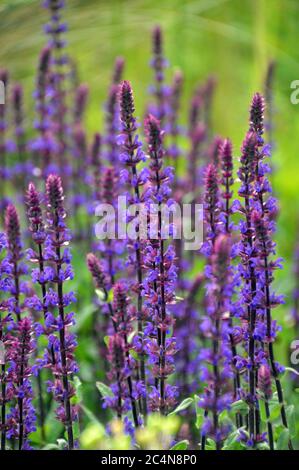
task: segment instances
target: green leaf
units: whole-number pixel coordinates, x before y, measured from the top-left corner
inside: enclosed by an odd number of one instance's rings
[[[112,390],[111,391],[110,387],[103,383],[98,381],[97,383],[96,381],[96,386],[98,390],[104,398],[107,397],[112,397],[114,396]]]
[[[277,445],[277,450],[288,450],[288,444],[290,437],[289,430],[287,429],[283,429],[278,438]]]
[[[174,414],[178,414],[179,412],[184,410],[186,409],[193,403],[194,399],[190,397],[189,397],[185,399],[172,411],[172,412],[167,415],[170,416]]]
[[[173,446],[172,446],[170,450],[186,450],[188,448],[189,442],[188,440],[183,440],[177,443]]]
[[[104,342],[107,347],[109,346],[109,340],[110,336],[104,336]]]
[[[248,413],[248,405],[242,400],[238,400],[232,404],[231,409],[234,412],[242,412],[240,413],[244,414]]]
[[[226,450],[233,450],[235,447],[236,442],[239,444],[236,440],[237,436],[238,438],[239,432],[237,429],[236,431],[232,432],[225,441],[224,443],[224,447],[222,447]]]
[[[292,438],[293,440],[296,436],[296,422],[295,409],[294,405],[291,405],[287,407],[286,411],[288,426],[291,440]]]
[[[270,406],[270,420],[273,421],[277,419],[280,415],[281,411],[281,407],[279,403],[277,403],[275,404]]]
[[[209,438],[208,438],[206,442],[205,449],[208,450],[216,450],[216,445],[215,441]]]
[[[265,423],[266,421],[267,423],[267,419],[265,410],[264,401],[260,400],[259,401],[259,405],[260,415],[261,421]]]
[[[194,395],[194,399],[196,415],[196,420],[195,425],[197,429],[200,429],[202,426],[204,419],[204,409],[197,405],[200,401],[200,397],[198,395]]]
[[[76,392],[77,402],[81,402],[83,397],[82,396],[82,383],[78,376],[74,376],[73,380],[73,384]]]

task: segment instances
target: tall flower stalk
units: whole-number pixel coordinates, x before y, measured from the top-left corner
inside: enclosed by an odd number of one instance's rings
[[[66,314],[65,309],[72,299],[72,294],[64,294],[64,282],[73,277],[70,262],[70,254],[68,250],[63,248],[69,243],[70,237],[64,221],[66,215],[63,203],[64,197],[61,179],[55,175],[50,175],[47,180],[46,186],[47,206],[47,218],[48,230],[50,237],[50,244],[52,251],[52,257],[51,261],[55,267],[55,278],[52,280],[56,283],[57,293],[53,300],[58,310],[58,316],[57,320],[59,343],[59,364],[55,365],[56,372],[60,379],[53,384],[53,391],[55,399],[61,403],[57,410],[57,415],[64,425],[66,430],[69,450],[73,449],[75,444],[74,440],[73,423],[77,418],[77,410],[75,406],[71,404],[71,399],[76,392],[70,382],[71,375],[78,370],[74,359],[75,337],[67,331],[68,326],[74,322],[71,314]]]
[[[251,204],[253,192],[255,156],[257,148],[257,141],[256,136],[253,132],[248,132],[242,146],[242,153],[238,173],[241,183],[241,187],[239,190],[239,196],[244,199],[244,205],[240,204],[239,209],[245,219],[240,222],[241,239],[239,254],[241,258],[241,265],[239,265],[239,272],[243,282],[240,295],[244,307],[243,316],[243,320],[248,330],[248,343],[246,347],[249,357],[247,362],[249,391],[247,399],[249,406],[249,415],[248,419],[249,435],[249,442],[251,446],[256,444],[259,434],[260,421],[256,391],[256,373],[257,369],[256,358],[257,354],[255,332],[257,317],[255,298],[257,291],[257,281],[255,269],[255,259],[256,255],[253,244],[253,231],[251,217]]]
[[[153,325],[156,338],[149,342],[149,349],[150,359],[153,363],[153,374],[156,379],[153,391],[150,395],[151,408],[160,410],[161,414],[166,414],[167,410],[176,402],[176,388],[166,383],[167,378],[174,370],[174,355],[176,351],[175,337],[166,337],[174,324],[174,320],[168,307],[174,302],[175,297],[176,267],[174,261],[175,253],[172,245],[165,246],[163,231],[163,224],[162,205],[169,202],[170,189],[169,183],[172,179],[172,171],[169,167],[163,168],[165,153],[163,146],[163,132],[157,119],[150,115],[145,122],[145,130],[147,139],[150,161],[149,165],[150,173],[149,179],[150,183],[150,202],[157,206],[157,236],[150,235],[150,239],[147,243],[144,250],[144,261],[147,271],[147,275],[144,280],[144,290]]]
[[[136,133],[137,129],[137,123],[134,115],[135,109],[132,89],[129,81],[123,81],[120,87],[120,107],[121,133],[119,139],[121,147],[121,152],[120,159],[126,168],[126,172],[122,176],[131,189],[130,197],[129,198],[131,202],[137,205],[135,217],[139,218],[138,204],[144,201],[144,196],[141,191],[141,187],[145,184],[147,178],[146,173],[138,171],[137,165],[146,159],[142,149],[142,144]],[[135,253],[135,265],[137,277],[137,283],[136,287],[137,297],[137,311],[138,333],[140,343],[141,343],[139,364],[140,368],[140,378],[144,385],[146,385],[145,358],[145,353],[143,344],[144,336],[144,319],[142,289],[143,282],[142,255],[142,243],[139,232],[139,225],[137,222],[136,229],[136,240],[133,241],[133,249]],[[147,398],[145,393],[142,399],[142,411],[145,417],[147,414]]]
[[[168,64],[164,56],[163,51],[163,34],[160,26],[156,26],[152,32],[152,50],[153,56],[151,61],[151,65],[153,69],[154,73],[154,83],[151,88],[152,94],[156,101],[150,105],[149,111],[160,121],[162,129],[165,129],[166,119],[168,113],[168,109],[169,87],[165,83],[165,70]]]
[[[223,230],[227,235],[231,236],[232,228],[231,216],[232,214],[232,198],[233,194],[232,187],[234,182],[233,173],[233,167],[232,144],[229,139],[225,139],[220,147],[219,155],[220,157],[219,165],[221,169],[221,178],[223,206],[222,214],[223,218]],[[235,365],[235,358],[237,354],[236,342],[236,338],[233,327],[233,310],[230,311],[229,325],[231,330],[229,335],[232,355],[232,366],[234,374],[234,400],[240,399],[241,385],[241,377],[239,372]],[[241,427],[243,423],[243,419],[241,414],[237,412],[236,421],[237,427]]]
[[[208,436],[213,438],[216,443],[216,450],[220,450],[222,445],[223,440],[227,437],[229,430],[228,426],[220,422],[219,417],[220,413],[225,409],[229,409],[233,399],[231,391],[231,381],[232,377],[230,344],[228,339],[229,333],[229,325],[227,321],[226,312],[230,310],[230,303],[232,294],[231,273],[230,264],[231,244],[229,235],[219,234],[215,240],[213,246],[209,264],[206,273],[209,282],[208,287],[208,300],[207,315],[204,321],[204,332],[206,336],[211,342],[211,348],[201,350],[201,357],[209,366],[202,366],[202,378],[207,384],[199,404],[205,411],[205,420],[202,429],[203,436]]]
[[[273,271],[280,267],[279,260],[275,261],[270,259],[271,255],[275,254],[275,245],[271,238],[271,236],[275,230],[275,217],[277,212],[276,201],[271,195],[272,189],[266,174],[270,171],[269,166],[264,162],[265,157],[269,156],[269,148],[265,146],[263,137],[264,131],[264,113],[265,105],[263,97],[257,92],[253,98],[250,113],[250,130],[255,133],[257,143],[254,162],[255,166],[255,172],[254,197],[255,204],[254,223],[257,253],[259,259],[262,264],[262,271],[259,276],[264,296],[262,307],[266,315],[266,337],[262,339],[267,346],[271,370],[275,383],[281,410],[281,419],[284,426],[288,428],[282,385],[279,376],[280,370],[280,366],[276,363],[273,342],[276,335],[275,325],[272,320],[272,308],[282,303],[282,298],[271,292],[271,284],[273,281]],[[292,444],[289,440],[289,447],[292,448]]]

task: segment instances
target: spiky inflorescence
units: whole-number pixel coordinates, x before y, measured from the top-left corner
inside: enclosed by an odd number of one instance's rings
[[[222,193],[222,197],[224,201],[224,205],[223,210],[225,218],[225,231],[228,233],[231,229],[230,219],[231,211],[231,203],[230,203],[232,196],[232,186],[234,182],[233,175],[232,147],[231,141],[229,139],[225,139],[220,149],[221,175],[221,182],[223,189]]]
[[[182,152],[178,144],[178,139],[181,133],[181,129],[179,123],[179,115],[183,85],[183,74],[179,71],[177,71],[174,76],[172,85],[170,90],[169,103],[169,123],[165,130],[168,132],[171,138],[171,142],[167,150],[167,154],[170,158],[170,161],[174,162],[175,169],[177,169],[178,161],[179,157]]]
[[[26,150],[26,146],[24,124],[23,95],[23,87],[19,84],[14,84],[12,91],[12,103],[14,123],[14,129],[17,159],[14,169],[14,173],[17,183],[24,189],[26,176],[32,174],[32,163],[27,159],[25,154]]]
[[[86,107],[88,98],[89,90],[88,85],[84,84],[80,84],[76,90],[75,97],[73,115],[74,113],[74,126],[78,126],[82,125],[82,121]]]
[[[109,165],[113,165],[116,172],[118,171],[117,164],[119,161],[119,147],[117,144],[117,137],[119,133],[120,123],[118,93],[118,86],[122,77],[124,65],[124,58],[118,57],[115,62],[111,85],[109,91],[108,98],[105,104],[105,133],[103,139],[105,146],[104,157],[107,161]]]
[[[35,347],[35,343],[32,337],[33,333],[33,326],[30,319],[27,317],[20,320],[16,326],[14,332],[9,340],[10,350],[8,357],[9,368],[8,371],[8,380],[9,386],[13,388],[13,393],[16,400],[16,404],[10,408],[10,412],[7,416],[7,439],[18,439],[18,450],[27,450],[31,448],[28,439],[29,435],[36,430],[35,423],[36,419],[35,410],[32,403],[33,391],[31,382],[32,368],[29,361]]]
[[[175,297],[176,267],[174,261],[175,255],[173,245],[166,246],[162,230],[162,205],[169,202],[170,189],[169,184],[172,178],[172,172],[170,168],[163,168],[163,161],[165,153],[163,146],[163,132],[157,119],[150,115],[145,122],[145,131],[147,139],[150,162],[149,166],[150,170],[150,191],[151,197],[150,202],[158,206],[158,215],[157,234],[150,234],[150,238],[144,247],[144,263],[147,271],[143,285],[147,308],[152,322],[149,326],[153,328],[152,334],[153,338],[148,340],[148,350],[150,361],[153,365],[152,372],[156,382],[150,395],[150,405],[152,410],[158,410],[163,414],[175,404],[177,392],[176,388],[166,383],[168,376],[174,372],[174,355],[176,351],[176,342],[173,336],[167,335],[175,322],[169,308]]]
[[[52,105],[49,99],[48,95],[52,96],[52,89],[50,83],[49,75],[51,60],[51,51],[50,47],[44,47],[40,54],[34,96],[36,100],[36,115],[35,127],[39,134],[30,144],[30,148],[34,153],[37,158],[36,164],[41,170],[44,175],[47,175],[49,170],[54,162],[54,158],[57,152],[58,146],[52,128],[51,117],[53,112]]]
[[[131,86],[128,81],[123,81],[120,86],[120,95],[119,93],[120,107],[121,131],[119,138],[119,143],[121,147],[120,159],[125,167],[121,174],[123,181],[129,187],[128,200],[131,204],[139,204],[146,201],[147,196],[147,192],[142,192],[142,186],[147,182],[148,176],[147,171],[138,171],[137,165],[146,159],[142,148],[142,144],[136,133],[137,129],[137,124],[134,115],[135,110],[133,94]],[[130,258],[131,262],[135,268],[136,276],[137,307],[138,334],[135,338],[135,344],[138,346],[140,373],[141,380],[145,386],[145,357],[143,327],[145,313],[143,307],[143,301],[141,292],[143,281],[142,241],[139,232],[140,228],[138,222],[135,229],[134,239],[129,239],[130,250],[134,255],[134,259]],[[147,405],[146,394],[142,398],[142,406],[143,414],[147,415]],[[138,206],[137,205],[135,214],[138,219],[139,213]]]
[[[205,127],[202,123],[198,123],[193,129],[190,135],[190,149],[188,155],[188,169],[190,184],[190,189],[193,195],[194,201],[198,200],[199,192],[198,187],[200,186],[199,183],[202,183],[201,179],[202,169],[202,161],[200,165],[200,160],[202,148],[204,142],[206,137],[206,131]]]
[[[72,292],[64,294],[64,286],[66,281],[73,278],[71,263],[71,255],[69,249],[65,248],[69,243],[70,239],[70,235],[65,224],[64,194],[60,177],[56,175],[50,175],[47,179],[46,186],[47,208],[47,229],[49,236],[49,240],[47,246],[47,260],[54,265],[55,272],[55,276],[53,280],[56,286],[56,292],[51,290],[48,295],[48,301],[51,306],[57,310],[57,316],[49,315],[48,318],[49,326],[52,326],[57,331],[58,335],[52,338],[55,355],[55,366],[52,367],[53,376],[55,377],[54,381],[49,382],[49,388],[59,405],[56,411],[57,417],[64,425],[67,433],[68,445],[68,449],[73,449],[75,444],[73,433],[73,421],[77,419],[77,407],[71,404],[71,398],[75,395],[75,391],[70,382],[71,375],[77,372],[78,368],[74,358],[74,354],[76,345],[76,340],[74,334],[69,332],[69,328],[74,322],[74,315],[65,311],[68,306],[74,301],[74,295]]]
[[[151,61],[151,65],[154,71],[154,83],[151,88],[151,92],[155,100],[156,101],[149,106],[149,112],[153,114],[156,118],[160,120],[161,126],[164,130],[165,126],[165,122],[168,115],[168,98],[170,93],[170,89],[165,83],[165,69],[168,64],[163,54],[163,38],[162,31],[160,26],[156,26],[153,30],[152,35],[152,47],[153,57]]]
[[[51,79],[53,91],[51,102],[53,112],[51,121],[52,129],[57,140],[58,146],[57,151],[58,159],[57,163],[62,175],[69,174],[70,170],[69,164],[66,160],[66,151],[68,146],[67,137],[69,129],[66,120],[67,107],[66,92],[66,72],[65,67],[68,63],[69,59],[65,51],[66,42],[62,35],[67,31],[67,24],[62,21],[62,11],[65,5],[64,0],[44,0],[44,7],[48,9],[50,14],[50,20],[45,27],[45,33],[49,36],[49,40],[48,44],[51,49],[52,68],[51,71]]]
[[[128,295],[128,287],[124,281],[117,281],[113,288],[113,319],[117,332],[123,339],[126,365],[128,372],[127,381],[128,389],[127,394],[130,400],[135,428],[139,426],[138,411],[137,400],[143,391],[144,385],[137,380],[134,380],[134,376],[136,371],[137,365],[136,361],[130,353],[132,346],[129,341],[129,338],[133,331],[133,322],[135,318],[135,310],[131,304]],[[128,418],[125,422],[128,429],[129,427],[129,423]],[[140,387],[142,391],[138,391]]]
[[[206,275],[208,279],[207,294],[207,313],[202,323],[201,328],[205,336],[210,343],[210,348],[202,348],[200,355],[202,362],[201,380],[205,381],[206,387],[199,403],[199,404],[205,411],[205,420],[202,430],[203,437],[210,437],[214,439],[216,443],[216,449],[220,450],[222,442],[227,436],[229,432],[229,427],[223,423],[220,422],[219,417],[222,411],[229,408],[233,400],[231,389],[231,384],[233,376],[231,366],[231,351],[229,341],[229,329],[227,313],[230,311],[230,304],[232,296],[232,284],[230,264],[231,248],[230,236],[223,234],[219,234],[215,240],[212,253],[206,271]]]
[[[270,156],[270,149],[268,145],[265,145],[263,136],[264,132],[264,113],[265,107],[264,98],[257,92],[253,98],[250,111],[250,129],[256,135],[257,145],[255,150],[254,167],[255,180],[254,184],[252,221],[253,223],[257,261],[257,266],[258,286],[260,294],[258,314],[263,322],[263,334],[259,331],[261,338],[265,337],[265,342],[267,345],[269,362],[276,387],[281,410],[281,419],[284,426],[288,427],[287,417],[284,402],[284,397],[279,375],[283,369],[275,360],[274,348],[273,344],[276,336],[277,328],[276,322],[272,320],[272,309],[283,302],[282,296],[277,296],[273,291],[271,285],[273,281],[273,271],[281,266],[280,260],[275,260],[271,259],[276,253],[275,248],[275,244],[272,239],[276,227],[275,222],[277,211],[277,204],[275,199],[272,195],[272,188],[267,176],[270,171],[269,165],[265,163],[265,158]],[[290,439],[289,444],[289,448],[293,447]]]
[[[110,280],[107,276],[105,269],[102,263],[94,254],[90,253],[89,253],[86,258],[88,268],[92,276],[94,281],[97,288],[102,290],[106,298],[108,297],[108,293],[109,287],[111,281]]]
[[[208,166],[205,173],[204,201],[204,215],[206,235],[206,241],[203,245],[202,250],[205,254],[210,254],[212,246],[214,243],[216,236],[220,233],[221,229],[220,213],[221,209],[220,199],[219,182],[217,169],[214,164],[210,163]]]
[[[257,148],[257,141],[255,133],[248,132],[243,143],[241,151],[240,166],[238,173],[241,184],[239,191],[239,196],[244,200],[244,204],[238,203],[236,208],[242,213],[244,220],[240,220],[240,225],[241,239],[239,247],[239,254],[241,261],[238,267],[239,275],[243,282],[240,291],[240,315],[242,322],[244,345],[246,352],[245,358],[236,357],[236,368],[241,371],[245,366],[248,371],[248,391],[247,400],[249,404],[249,436],[248,445],[253,446],[259,438],[259,414],[257,406],[256,383],[256,379],[257,361],[261,360],[263,353],[259,355],[254,332],[257,320],[256,303],[255,297],[256,293],[257,279],[255,269],[255,263],[256,255],[253,246],[253,240],[251,216],[251,201],[253,194],[255,152]]]
[[[27,273],[27,268],[24,262],[22,261],[23,257],[19,218],[15,207],[11,204],[9,204],[6,209],[5,216],[5,230],[8,244],[7,255],[7,260],[12,266],[11,278],[12,282],[6,287],[11,296],[10,305],[10,312],[15,314],[16,319],[19,321],[21,318],[21,314],[24,307],[21,298],[22,294],[26,294],[28,289],[27,283],[22,281],[22,276]]]

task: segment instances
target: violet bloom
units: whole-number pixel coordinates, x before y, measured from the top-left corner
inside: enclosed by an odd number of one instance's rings
[[[199,87],[197,91],[198,95],[202,100],[203,105],[202,109],[203,113],[202,119],[205,126],[207,130],[208,135],[211,136],[212,131],[211,124],[211,119],[212,103],[216,85],[215,77],[209,76],[203,85]]]
[[[18,450],[27,450],[31,448],[28,439],[30,434],[36,430],[35,423],[36,419],[35,412],[32,402],[33,392],[31,383],[32,367],[30,364],[30,359],[35,347],[35,343],[33,339],[33,326],[30,318],[26,317],[18,322],[9,341],[10,345],[10,353],[8,358],[9,366],[7,373],[9,385],[13,388],[13,392],[16,399],[16,404],[10,410],[7,416],[7,438],[18,440]]]
[[[200,163],[200,158],[202,155],[202,147],[206,137],[206,129],[202,123],[198,123],[193,129],[190,135],[190,149],[187,157],[188,159],[188,167],[189,181],[188,190],[192,193],[194,202],[198,199],[199,194],[198,193],[199,184],[201,179],[202,166]]]
[[[275,198],[272,195],[272,188],[267,176],[270,170],[269,166],[265,162],[265,158],[269,156],[269,146],[265,145],[263,137],[264,131],[264,112],[265,106],[263,97],[257,92],[253,98],[250,111],[250,130],[255,133],[257,143],[255,151],[254,168],[255,177],[253,198],[254,210],[252,217],[255,239],[255,247],[258,261],[256,270],[258,277],[258,288],[263,294],[259,300],[259,308],[258,313],[262,319],[266,315],[266,327],[264,330],[264,334],[259,331],[259,335],[264,342],[268,345],[268,352],[272,375],[275,381],[278,397],[281,409],[281,419],[283,424],[287,429],[288,425],[284,402],[283,392],[279,376],[282,367],[275,360],[274,348],[273,343],[276,336],[277,328],[276,323],[272,319],[272,309],[283,302],[282,297],[275,294],[272,290],[271,285],[273,281],[273,271],[280,267],[280,260],[276,260],[270,259],[276,254],[275,247],[272,237],[275,230],[275,220],[277,212],[277,206]],[[292,448],[292,444],[289,440],[289,447]]]
[[[27,257],[34,265],[31,274],[33,284],[39,284],[40,288],[40,299],[38,295],[32,295],[26,300],[26,304],[35,315],[38,322],[36,326],[37,335],[44,334],[48,342],[48,350],[46,354],[50,359],[52,366],[55,366],[55,352],[49,337],[54,331],[52,327],[48,328],[48,314],[51,318],[52,314],[48,312],[47,297],[47,285],[54,280],[55,274],[53,268],[46,265],[45,252],[45,247],[47,240],[47,233],[46,233],[41,205],[41,196],[37,191],[33,183],[30,183],[26,195],[27,215],[29,222],[29,229],[34,243],[34,247],[28,250]],[[39,416],[42,436],[45,438],[45,428],[44,424],[45,418],[45,407],[43,395],[42,376],[42,372],[38,366],[39,359],[36,363],[36,370],[39,398]],[[47,359],[45,364],[49,365]],[[43,317],[41,320],[41,313]]]
[[[72,201],[73,214],[75,222],[76,234],[79,240],[84,239],[85,228],[86,224],[82,223],[82,215],[81,211],[86,210],[86,205],[90,198],[90,195],[88,181],[88,166],[87,157],[88,153],[87,148],[87,139],[85,130],[80,126],[75,128],[72,137],[73,143],[73,147],[72,151],[73,155],[72,174],[72,190],[73,194]]]
[[[114,315],[112,303],[109,297],[109,293],[112,286],[111,282],[111,278],[107,272],[107,265],[93,253],[88,253],[86,259],[87,267],[91,274],[95,285],[97,296],[96,302],[97,308],[95,313],[93,325],[95,340],[99,353],[100,357],[103,358],[105,371],[109,370],[110,366],[108,362],[106,345],[104,339],[110,335],[117,332],[117,324],[114,318]]]
[[[0,290],[1,294],[0,309],[0,363],[1,367],[0,380],[1,390],[0,394],[1,416],[1,423],[0,427],[1,431],[1,450],[6,450],[6,436],[7,430],[6,415],[7,408],[10,400],[14,398],[12,387],[8,387],[8,378],[6,368],[6,364],[8,364],[8,358],[10,351],[10,347],[9,340],[10,336],[8,327],[11,321],[11,317],[8,312],[9,300],[7,297],[7,291],[10,290],[12,267],[5,255],[7,247],[7,240],[4,233],[0,233]]]
[[[11,204],[9,204],[6,209],[5,216],[5,230],[8,244],[7,253],[7,261],[11,264],[12,268],[11,278],[12,282],[9,284],[7,289],[11,296],[9,304],[9,312],[14,314],[16,320],[20,322],[22,312],[24,309],[24,305],[22,301],[22,295],[29,293],[27,283],[22,280],[23,275],[27,274],[27,268],[23,260],[24,254],[21,239],[19,218],[15,207]]]
[[[146,192],[142,193],[141,189],[147,180],[148,176],[146,171],[138,172],[138,164],[146,159],[142,149],[142,144],[137,134],[137,123],[134,115],[135,109],[132,89],[129,81],[124,81],[120,86],[120,107],[121,133],[119,137],[119,141],[121,148],[120,160],[124,164],[125,168],[122,172],[122,179],[130,189],[128,196],[129,202],[133,204],[139,204],[145,201],[147,196]],[[141,290],[143,283],[142,241],[139,232],[139,224],[136,225],[136,239],[130,241],[132,251],[135,257],[133,261],[136,271],[136,285],[135,290],[137,293],[137,311],[138,333],[136,340],[140,357],[139,363],[140,367],[140,379],[145,386],[145,357],[143,330],[144,317],[143,300]],[[143,414],[146,416],[147,412],[147,401],[145,395],[142,401]],[[136,209],[136,217],[140,213]]]
[[[198,359],[198,349],[199,351],[198,336],[193,333],[199,330],[200,319],[199,312],[199,308],[197,297],[199,293],[204,286],[204,275],[200,273],[190,282],[184,281],[183,287],[184,289],[184,300],[178,303],[175,309],[177,346],[178,352],[176,356],[176,379],[180,396],[184,398],[197,392],[199,387],[200,363]]]
[[[206,242],[202,245],[201,251],[206,255],[210,255],[211,253],[212,246],[214,243],[216,236],[221,232],[222,228],[222,224],[220,219],[221,207],[220,199],[219,182],[217,171],[216,167],[211,163],[207,168],[205,174],[204,211],[204,216],[206,235]]]
[[[127,364],[125,352],[126,349],[123,337],[117,333],[109,337],[108,346],[108,360],[110,367],[110,371],[108,374],[108,378],[111,383],[111,389],[113,393],[112,397],[109,396],[105,397],[104,406],[114,409],[118,418],[122,418],[123,414],[128,412],[130,408],[130,402],[127,389],[127,380],[131,373],[131,371]]]
[[[64,293],[65,282],[73,278],[73,274],[71,264],[71,255],[67,246],[70,240],[70,235],[65,223],[64,195],[61,180],[57,175],[50,175],[47,180],[46,186],[47,206],[47,230],[49,235],[49,239],[46,249],[46,259],[54,266],[55,274],[53,281],[56,286],[56,292],[51,290],[47,295],[47,301],[48,305],[57,309],[58,316],[49,315],[47,319],[49,324],[57,330],[57,335],[51,337],[55,354],[55,365],[51,369],[55,380],[49,382],[49,389],[53,394],[55,399],[59,405],[56,411],[57,417],[64,425],[66,430],[69,450],[74,448],[73,421],[77,420],[77,407],[71,403],[71,398],[75,395],[75,391],[70,382],[70,377],[79,370],[74,357],[76,342],[75,334],[69,332],[70,326],[74,324],[74,313],[66,313],[66,308],[75,300],[73,292]]]
[[[74,127],[83,125],[82,124],[82,122],[86,108],[88,98],[89,90],[88,86],[85,84],[80,84],[77,88],[75,92],[74,105],[73,116],[74,114],[74,121],[73,123]]]
[[[176,277],[175,254],[173,245],[166,246],[163,236],[162,204],[170,203],[170,191],[169,183],[172,179],[172,172],[170,168],[163,168],[163,161],[165,154],[163,146],[163,132],[157,119],[150,115],[145,121],[145,130],[147,138],[150,161],[149,165],[150,173],[150,203],[157,205],[157,213],[158,225],[156,234],[150,234],[150,238],[144,248],[144,262],[147,272],[143,284],[144,294],[152,323],[153,330],[147,346],[149,355],[149,359],[152,366],[152,374],[155,378],[155,385],[149,395],[151,410],[159,410],[163,415],[175,404],[177,392],[176,388],[167,383],[167,379],[174,371],[174,355],[177,351],[175,338],[170,335],[174,321],[169,306],[174,302]]]
[[[115,170],[117,173],[117,164],[119,160],[119,147],[117,143],[117,138],[120,128],[120,123],[118,93],[118,86],[121,80],[124,66],[124,58],[118,57],[115,62],[111,85],[109,91],[108,98],[105,104],[105,134],[103,140],[104,140],[105,148],[104,156],[109,165],[115,166]]]
[[[239,254],[241,261],[238,267],[240,277],[243,282],[240,292],[240,300],[239,315],[242,320],[243,336],[245,340],[245,348],[249,357],[242,359],[236,358],[236,367],[241,369],[245,367],[248,371],[248,394],[246,398],[249,408],[249,436],[248,445],[254,445],[259,442],[260,434],[259,421],[260,423],[258,404],[256,390],[256,369],[263,360],[265,356],[260,344],[257,341],[256,331],[263,331],[263,322],[257,311],[258,297],[260,293],[257,289],[256,256],[256,251],[253,244],[253,236],[251,216],[252,210],[252,206],[251,202],[253,197],[255,170],[255,157],[257,149],[257,139],[255,133],[248,132],[242,146],[242,154],[240,160],[241,165],[238,171],[238,175],[241,182],[241,186],[239,190],[239,196],[245,200],[243,204],[239,203],[234,206],[242,213],[244,219],[240,221],[241,240],[239,247]]]
[[[210,161],[214,164],[216,168],[218,168],[220,164],[221,154],[221,150],[223,143],[223,139],[219,136],[215,136],[212,141],[208,149],[208,155],[209,161]]]
[[[165,83],[165,70],[168,65],[163,53],[163,34],[160,26],[156,26],[153,30],[152,35],[152,51],[153,55],[151,63],[154,73],[154,83],[151,87],[151,93],[156,101],[150,105],[149,110],[156,118],[160,120],[161,128],[165,129],[165,121],[168,115],[168,100],[170,92],[169,87]]]
[[[17,157],[17,162],[15,168],[15,173],[19,178],[21,186],[24,188],[24,177],[32,171],[30,163],[25,161],[26,144],[25,139],[24,123],[23,100],[23,89],[21,85],[15,84],[12,90],[12,105],[14,116],[14,126],[15,138]]]
[[[198,405],[205,409],[205,420],[202,429],[202,436],[214,439],[216,443],[216,449],[220,451],[223,440],[227,437],[229,431],[229,427],[219,421],[219,416],[222,411],[229,408],[233,400],[231,389],[231,384],[233,376],[231,366],[231,352],[229,340],[229,327],[226,312],[230,311],[230,303],[232,295],[231,272],[230,264],[231,246],[230,237],[221,233],[215,240],[212,252],[206,272],[208,280],[207,293],[207,313],[202,325],[203,330],[206,337],[211,343],[211,347],[202,349],[200,355],[201,359],[207,364],[202,366],[202,370],[201,379],[206,383],[206,387]]]
[[[65,51],[66,42],[62,36],[67,30],[67,25],[62,20],[62,11],[65,5],[64,0],[44,0],[44,7],[48,9],[50,14],[50,21],[45,27],[45,32],[49,37],[49,42],[48,44],[51,49],[52,53],[51,57],[52,61],[52,67],[51,74],[53,89],[52,104],[53,108],[52,125],[54,133],[59,145],[58,151],[59,159],[58,163],[63,175],[70,172],[69,166],[66,161],[66,155],[67,145],[66,136],[68,133],[68,127],[66,121],[66,114],[67,112],[65,83],[66,75],[65,67],[68,62],[68,57]]]
[[[51,97],[53,93],[50,83],[49,74],[51,54],[51,50],[48,46],[42,49],[39,59],[36,83],[36,88],[34,93],[34,97],[36,101],[36,114],[35,127],[38,132],[38,136],[30,144],[30,148],[34,153],[37,158],[36,164],[39,169],[41,169],[42,174],[46,176],[51,167],[53,167],[55,156],[58,150],[58,144],[55,138],[51,122],[53,111],[49,96]]]
[[[175,170],[177,170],[178,163],[178,159],[181,153],[181,149],[179,148],[178,141],[181,131],[180,126],[178,121],[180,108],[182,91],[183,85],[183,74],[179,71],[174,74],[173,82],[170,90],[169,103],[169,124],[166,130],[169,134],[171,139],[171,143],[168,148],[167,153],[170,158],[174,163]]]
[[[100,201],[101,176],[102,158],[102,154],[101,150],[102,146],[102,138],[99,133],[95,133],[93,137],[92,143],[90,147],[89,155],[90,163],[92,167],[93,171],[93,180],[92,182],[94,191],[93,192],[93,196],[92,207],[94,210],[94,203]]]
[[[132,346],[129,342],[129,337],[133,331],[133,322],[135,319],[135,310],[128,296],[128,286],[122,281],[115,283],[113,290],[113,320],[116,332],[122,337],[123,341],[126,366],[128,372],[127,379],[127,383],[128,389],[127,394],[130,400],[133,419],[135,427],[139,427],[138,411],[136,398],[139,398],[139,394],[138,389],[143,388],[142,382],[134,381],[133,375],[137,367],[136,361],[129,352]]]
[[[232,147],[231,141],[229,139],[225,139],[220,149],[221,171],[221,183],[223,187],[222,195],[223,201],[223,211],[225,218],[225,232],[228,233],[231,231],[231,225],[230,221],[231,211],[232,186],[234,182],[233,175]]]
[[[113,230],[105,240],[98,241],[95,245],[95,249],[100,252],[101,257],[104,261],[105,269],[111,280],[111,284],[114,285],[116,274],[120,272],[123,268],[123,262],[120,255],[124,252],[124,241],[116,239],[116,234],[118,230],[118,198],[120,191],[119,175],[115,171],[113,167],[106,167],[102,172],[101,179],[100,177],[99,199],[102,204],[107,204],[115,209],[114,210],[113,214],[107,214],[105,218],[105,223],[107,223],[109,230]]]

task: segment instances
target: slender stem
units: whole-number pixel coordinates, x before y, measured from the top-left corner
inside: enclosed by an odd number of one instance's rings
[[[139,225],[136,226],[137,238],[137,246],[135,250],[136,258],[137,270],[138,292],[137,306],[138,316],[138,333],[143,341],[143,325],[142,314],[143,316],[142,307],[143,301],[141,293],[141,287],[143,282],[142,267],[142,260],[140,246],[139,247],[140,240],[139,229]],[[140,377],[145,386],[146,384],[145,363],[144,352],[142,351],[140,359]],[[146,395],[142,397],[142,409],[145,419],[147,415],[147,399]],[[135,195],[138,202],[140,201],[140,196],[138,184],[134,186]],[[132,165],[132,170],[133,178],[137,180],[137,170],[136,165]],[[137,210],[135,215],[138,217],[140,212]],[[131,142],[131,133],[129,136]]]
[[[270,412],[268,400],[265,396],[264,398],[264,403],[266,415],[267,422],[268,434],[270,450],[274,450],[274,446],[273,431],[272,424],[270,420]]]
[[[6,377],[5,364],[2,364],[1,369],[1,393],[2,397],[1,416],[1,450],[5,450],[6,446]]]
[[[56,242],[57,242],[56,253],[56,264],[57,286],[58,299],[59,305],[58,304],[59,315],[61,320],[62,326],[59,330],[60,353],[62,372],[62,379],[64,391],[65,424],[67,432],[68,440],[68,447],[71,451],[74,447],[73,429],[72,422],[72,415],[70,399],[69,393],[70,393],[68,376],[67,367],[66,346],[65,341],[65,325],[64,310],[63,287],[63,282],[59,279],[61,279],[60,274],[62,261],[61,258],[61,251],[59,243],[59,228],[57,224],[59,217],[56,213],[55,220]]]
[[[136,405],[136,401],[133,397],[133,385],[131,376],[130,375],[127,379],[128,386],[129,390],[129,393],[132,409],[133,418],[135,427],[139,427],[138,416],[137,408]],[[117,323],[114,321],[113,316],[113,307],[111,303],[112,302],[108,302],[109,314],[113,324],[113,326],[115,333],[119,333]],[[127,335],[125,333],[124,338],[124,339],[126,350],[126,356],[127,360],[129,360],[129,356],[128,343]],[[107,299],[108,297],[108,293],[105,288],[104,290],[104,294]],[[124,316],[122,319],[123,323],[125,321]]]
[[[23,398],[19,396],[18,400],[19,414],[19,424],[18,422],[19,430],[19,450],[22,450],[23,445],[24,431],[24,426],[23,405]],[[21,365],[18,386],[21,388],[23,385],[24,372],[25,350],[25,337],[23,337],[22,340],[22,346],[20,364]]]

